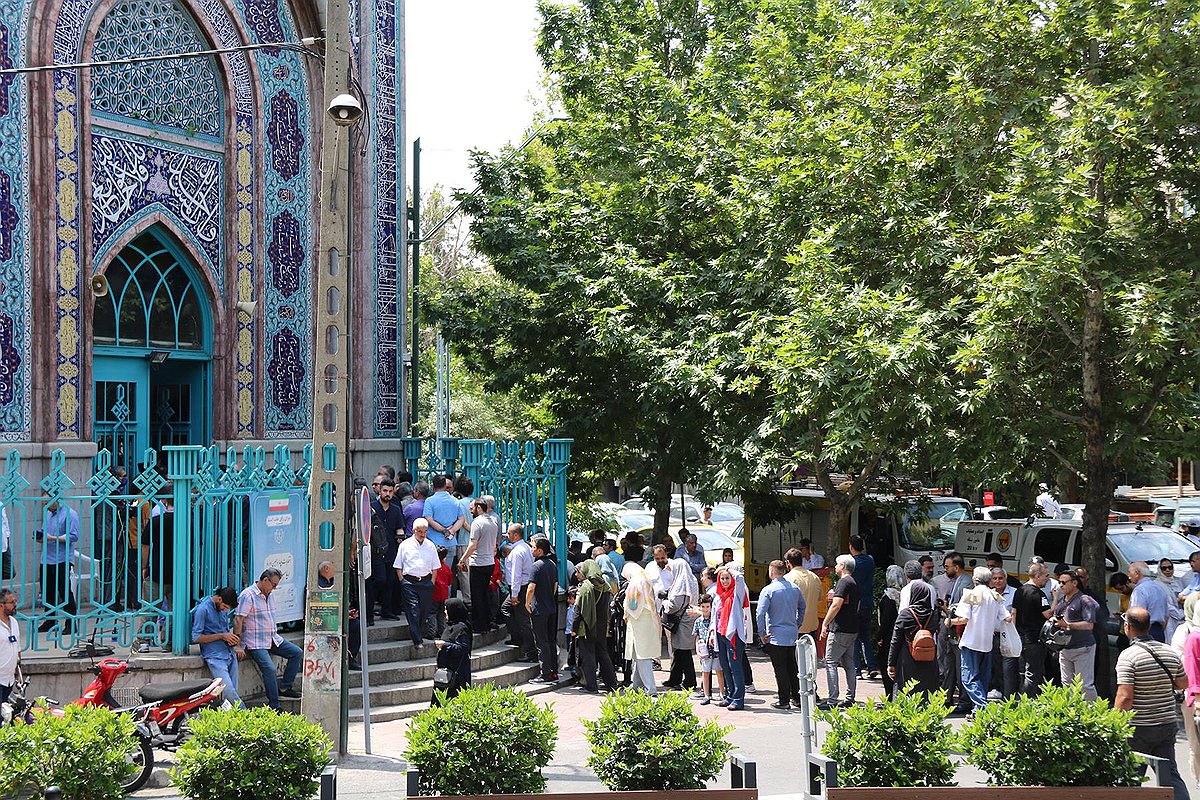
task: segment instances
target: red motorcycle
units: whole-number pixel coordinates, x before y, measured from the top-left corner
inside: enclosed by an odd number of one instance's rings
[[[132,713],[139,730],[154,747],[173,752],[186,739],[189,732],[188,722],[202,709],[208,707],[226,710],[232,706],[223,699],[224,682],[218,678],[177,683],[160,683],[146,684],[137,690],[141,704],[121,704],[112,691],[119,678],[129,672],[143,670],[141,666],[129,664],[126,660],[106,656],[91,668],[97,677],[87,686],[76,704],[81,705],[104,706],[114,710]]]

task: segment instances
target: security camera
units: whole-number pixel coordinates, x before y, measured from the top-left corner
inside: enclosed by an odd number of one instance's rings
[[[343,93],[333,98],[328,107],[328,112],[334,123],[340,126],[350,126],[357,122],[363,115],[362,105],[358,99],[351,94]]]

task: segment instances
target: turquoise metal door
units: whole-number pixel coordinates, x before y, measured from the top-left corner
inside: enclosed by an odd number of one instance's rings
[[[104,356],[95,356],[93,361],[94,377],[93,412],[95,441],[99,449],[107,449],[112,455],[113,465],[126,468],[131,473],[136,471],[140,458],[149,444],[150,395],[149,364],[145,359]]]
[[[209,418],[207,382],[207,362],[180,360],[150,366],[150,447],[160,451],[166,446],[202,444],[208,441],[207,422]]]

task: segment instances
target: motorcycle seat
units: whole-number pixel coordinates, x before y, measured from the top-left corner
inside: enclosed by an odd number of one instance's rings
[[[203,680],[178,683],[167,683],[147,684],[139,689],[139,695],[143,701],[147,702],[172,700],[187,697],[203,690],[210,685],[211,680]]]

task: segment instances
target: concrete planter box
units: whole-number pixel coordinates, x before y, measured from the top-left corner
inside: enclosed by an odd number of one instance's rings
[[[1128,800],[1130,790],[1135,790],[1138,800],[1173,800],[1174,794],[1172,788],[1153,786],[1131,787],[1040,787],[984,786],[980,787],[884,787],[828,788],[826,795],[827,800]]]

